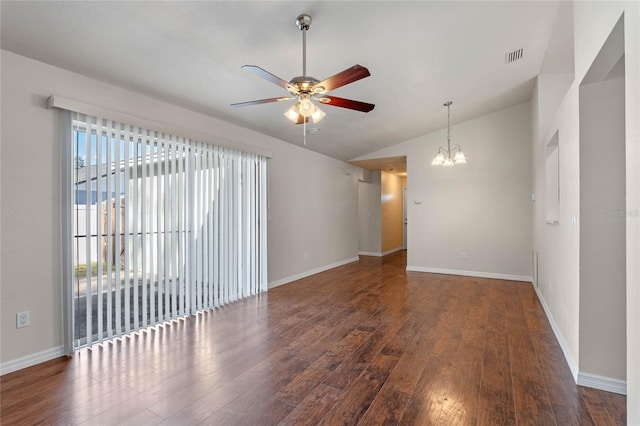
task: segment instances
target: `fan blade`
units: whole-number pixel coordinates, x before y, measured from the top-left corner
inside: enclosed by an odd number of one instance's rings
[[[368,112],[374,109],[375,105],[373,104],[363,102],[354,100],[337,97],[333,96],[324,95],[317,100],[323,104],[328,105],[355,110],[363,112]]]
[[[264,99],[245,102],[231,104],[232,107],[242,107],[261,104],[275,102],[279,102],[288,100],[295,99],[294,97],[277,97],[275,98],[270,98]]]
[[[355,65],[347,69],[314,85],[312,89],[315,93],[325,93],[364,78],[370,76],[370,72],[367,68],[360,65]]]
[[[266,80],[283,88],[287,90],[293,90],[294,92],[298,92],[296,88],[280,78],[255,65],[243,65],[241,68],[257,76]]]

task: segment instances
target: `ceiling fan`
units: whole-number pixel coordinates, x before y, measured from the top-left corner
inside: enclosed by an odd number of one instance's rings
[[[306,75],[306,33],[310,26],[312,18],[308,15],[302,14],[296,18],[296,24],[303,33],[303,75],[293,78],[288,82],[255,65],[243,65],[242,68],[262,78],[287,90],[291,96],[277,97],[245,102],[231,104],[232,107],[241,107],[297,99],[297,103],[288,110],[284,115],[296,124],[305,124],[311,119],[315,123],[321,120],[326,114],[316,105],[311,101],[315,100],[322,104],[334,106],[364,112],[368,112],[374,109],[375,105],[369,103],[327,95],[328,92],[366,77],[370,76],[369,69],[360,65],[356,65],[344,70],[333,76],[321,81]]]

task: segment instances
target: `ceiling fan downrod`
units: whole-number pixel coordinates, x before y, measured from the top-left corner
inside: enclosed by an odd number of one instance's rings
[[[313,19],[308,15],[303,14],[298,16],[296,20],[296,24],[303,34],[303,73],[302,75],[306,77],[307,73],[306,72],[306,33],[310,26]]]

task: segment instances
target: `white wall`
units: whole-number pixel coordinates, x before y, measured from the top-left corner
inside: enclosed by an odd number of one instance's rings
[[[268,235],[268,266],[270,287],[283,284],[340,263],[357,260],[358,248],[358,183],[354,167],[337,160],[286,144],[281,142],[282,146],[268,163],[269,196],[268,211],[269,222]],[[345,170],[353,170],[350,175],[345,174]]]
[[[579,211],[578,152],[578,139],[577,117],[571,117],[566,110],[562,115],[554,116],[549,128],[540,131],[534,144],[533,154],[535,191],[536,196],[533,225],[535,240],[534,251],[538,253],[537,290],[547,310],[553,313],[551,320],[573,374],[577,379],[578,367],[579,322],[579,233],[577,221]],[[547,145],[558,131],[559,159],[559,191],[560,195],[558,224],[546,224],[545,161],[545,152]],[[549,91],[554,91],[555,87],[546,85],[539,78],[535,99],[539,101],[539,105],[544,103]],[[565,103],[576,90],[572,85],[561,105]],[[558,128],[555,122],[560,119],[565,120],[569,125]],[[535,122],[533,128],[539,127]]]
[[[580,200],[579,143],[580,116],[579,111],[579,86],[618,20],[624,13],[625,83],[626,216],[626,329],[627,356],[626,367],[627,415],[628,424],[640,424],[640,261],[640,155],[640,26],[640,11],[638,2],[574,2],[573,7],[575,78],[557,106],[553,108],[545,101],[551,96],[559,97],[538,84],[534,101],[543,109],[534,113],[534,130],[546,117],[550,117],[546,128],[540,128],[534,142],[534,182],[538,200],[544,199],[544,147],[554,133],[559,131],[560,157],[560,216],[558,226],[549,226],[544,223],[541,206],[536,205],[534,222],[535,248],[539,253],[539,293],[554,327],[570,366],[576,375],[581,356],[579,350],[580,321],[579,242],[578,223],[573,224],[572,218],[579,215]]]
[[[161,123],[181,134],[181,129],[211,136],[207,142],[254,146],[274,153],[269,163],[269,208],[268,247],[270,283],[282,284],[302,275],[356,259],[358,251],[357,180],[358,169],[345,163],[192,111],[7,52],[2,50],[1,211],[0,231],[2,235],[0,271],[1,313],[0,367],[3,372],[60,355],[62,350],[62,312],[60,180],[61,176],[59,112],[46,108],[47,96],[54,94]],[[31,311],[31,326],[15,329],[15,313],[24,310]]]
[[[451,133],[452,143],[462,145],[469,164],[445,168],[430,165],[433,156],[446,139],[446,129],[405,142],[401,144],[354,159],[359,160],[400,156],[407,156],[408,239],[408,269],[413,270],[465,274],[523,280],[531,280],[531,163],[530,159],[531,131],[530,103],[526,102],[465,122],[452,125]]]
[[[372,171],[368,173],[369,178],[367,182],[358,182],[358,215],[359,237],[359,253],[363,255],[372,255],[379,256],[382,252],[382,243],[381,222],[382,218],[381,203],[381,171]]]
[[[626,291],[625,226],[626,222],[625,193],[624,83],[623,77],[581,86],[580,91],[580,310],[579,348],[580,352],[580,371],[620,380],[626,380]]]

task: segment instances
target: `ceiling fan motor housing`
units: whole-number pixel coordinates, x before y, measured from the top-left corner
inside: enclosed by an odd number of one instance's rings
[[[298,16],[296,20],[296,24],[300,30],[308,30],[311,24],[312,20],[311,16],[304,14],[302,14]]]
[[[307,94],[312,94],[321,93],[324,88],[320,86],[314,89],[314,86],[320,82],[320,81],[312,77],[306,76],[298,76],[290,80],[289,85],[293,87],[287,89],[292,95]]]

